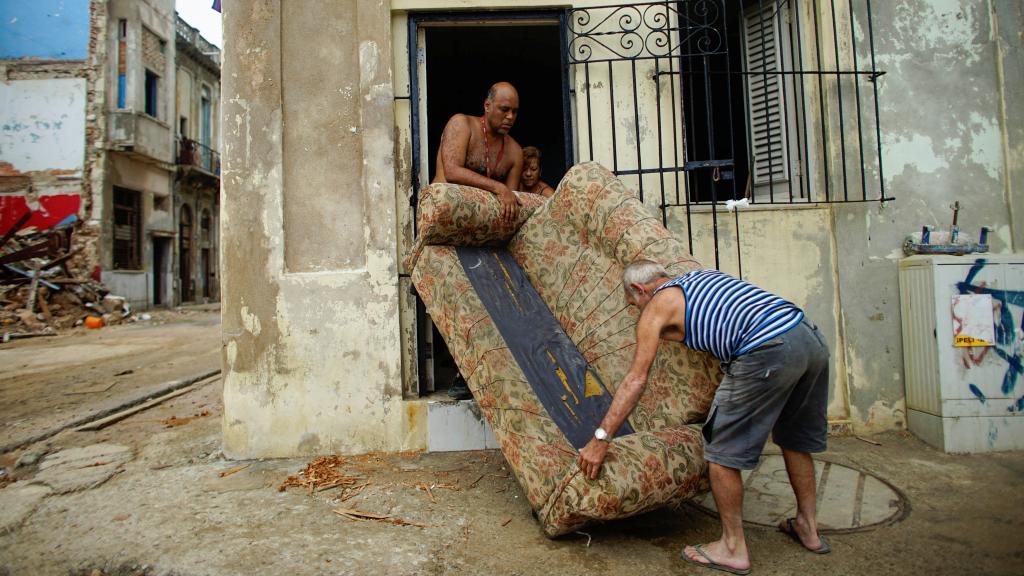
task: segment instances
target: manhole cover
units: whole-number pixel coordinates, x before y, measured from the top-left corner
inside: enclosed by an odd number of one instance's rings
[[[835,463],[816,459],[818,521],[822,532],[854,532],[869,529],[902,520],[909,511],[909,504],[901,493],[886,482],[868,473]],[[742,472],[745,487],[743,515],[745,523],[773,528],[786,518],[795,516],[796,504],[781,455],[767,455],[762,457],[756,469]],[[704,511],[717,516],[716,508],[711,492],[694,502]]]

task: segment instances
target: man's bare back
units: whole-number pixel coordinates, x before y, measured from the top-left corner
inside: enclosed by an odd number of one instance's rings
[[[519,202],[512,191],[519,187],[523,163],[521,146],[508,134],[518,115],[518,94],[511,84],[500,82],[491,87],[484,105],[485,113],[480,117],[456,114],[449,120],[443,132],[437,157],[434,182],[447,182],[477,187],[494,193],[502,205],[501,217],[507,221],[514,221],[518,211]]]

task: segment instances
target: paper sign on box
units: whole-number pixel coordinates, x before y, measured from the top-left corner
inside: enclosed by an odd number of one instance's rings
[[[967,295],[953,295],[952,300],[952,313],[954,346],[959,347],[994,346],[995,339],[994,328],[992,298],[989,294],[969,294]]]

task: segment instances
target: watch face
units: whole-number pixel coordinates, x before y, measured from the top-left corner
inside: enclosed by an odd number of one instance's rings
[[[607,439],[608,434],[607,433],[603,428],[597,428],[595,431],[594,436],[599,440],[603,440]]]

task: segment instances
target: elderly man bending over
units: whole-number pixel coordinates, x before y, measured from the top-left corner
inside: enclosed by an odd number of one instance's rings
[[[810,454],[826,450],[829,352],[819,331],[796,305],[716,270],[697,270],[672,279],[658,263],[642,260],[627,266],[622,277],[628,303],[641,309],[634,360],[595,436],[580,453],[579,466],[591,479],[596,478],[615,432],[632,411],[643,391],[660,339],[676,340],[693,349],[711,353],[720,360],[726,375],[717,391],[703,431],[713,494],[723,529],[720,540],[707,544],[684,547],[681,557],[689,563],[736,574],[749,574],[750,561],[742,526],[743,485],[740,471],[755,468],[770,431],[782,450],[789,478],[797,500],[797,515],[780,524],[779,529],[811,551],[822,555],[831,549],[817,531],[814,464]]]

